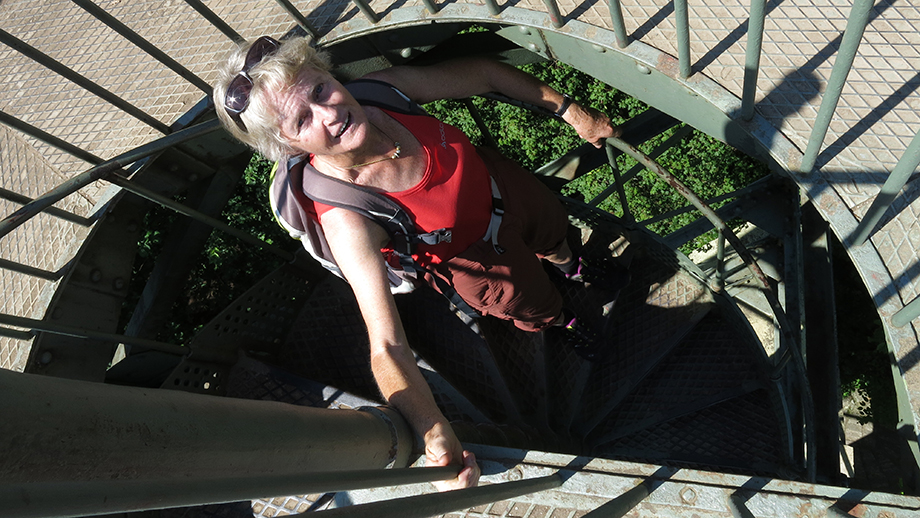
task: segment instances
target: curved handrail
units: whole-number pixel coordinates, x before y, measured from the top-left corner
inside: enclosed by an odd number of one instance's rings
[[[219,120],[213,119],[173,133],[131,150],[99,164],[63,183],[31,202],[25,205],[0,221],[0,238],[5,236],[42,211],[85,186],[97,180],[104,179],[113,173],[137,161],[151,156],[183,142],[219,130],[221,126]]]

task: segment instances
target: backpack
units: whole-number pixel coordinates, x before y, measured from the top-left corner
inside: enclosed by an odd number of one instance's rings
[[[269,195],[272,211],[279,224],[293,237],[301,241],[305,249],[325,268],[340,278],[345,279],[330,250],[313,204],[317,202],[354,211],[381,225],[389,236],[393,250],[389,258],[384,257],[391,293],[408,293],[417,286],[425,269],[411,257],[416,245],[423,243],[431,245],[451,241],[451,229],[441,229],[418,235],[413,221],[405,209],[396,201],[372,190],[324,175],[307,163],[304,155],[276,163],[272,171]],[[425,110],[394,87],[384,82],[364,79],[350,82],[344,86],[359,103],[410,115],[428,115]],[[463,301],[453,288],[438,275],[432,275],[440,291],[459,309],[469,317],[474,318],[480,316]]]

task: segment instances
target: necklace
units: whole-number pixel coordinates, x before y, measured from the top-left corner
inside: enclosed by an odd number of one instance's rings
[[[394,160],[400,158],[401,152],[401,146],[399,142],[394,140],[394,147],[395,149],[392,155],[362,163],[353,165],[346,167],[341,166],[324,161],[328,164],[341,169],[354,169],[377,163],[389,160]],[[392,139],[389,135],[372,122],[368,121],[378,131],[383,134],[389,139]]]

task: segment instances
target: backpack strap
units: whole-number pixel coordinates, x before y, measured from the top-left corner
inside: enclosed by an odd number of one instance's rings
[[[382,81],[370,79],[357,79],[343,85],[359,103],[405,114],[430,116],[427,111],[396,88],[388,83]]]

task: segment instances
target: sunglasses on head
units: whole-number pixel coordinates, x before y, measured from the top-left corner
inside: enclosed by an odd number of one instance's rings
[[[249,71],[266,57],[272,54],[280,48],[281,44],[276,40],[268,36],[262,36],[251,45],[245,57],[243,68],[229,84],[225,97],[224,107],[228,114],[242,131],[248,131],[241,119],[241,114],[248,107],[253,84]]]

